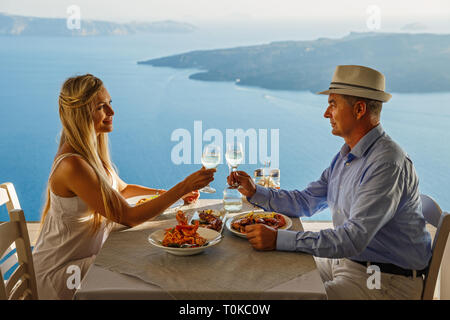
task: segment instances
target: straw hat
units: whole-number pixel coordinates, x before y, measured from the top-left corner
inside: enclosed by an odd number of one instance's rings
[[[373,69],[367,67],[354,65],[341,65],[336,67],[329,89],[325,91],[319,92],[316,94],[321,94],[328,95],[332,93],[348,95],[386,102],[390,100],[391,94],[385,92],[385,78],[383,74]]]

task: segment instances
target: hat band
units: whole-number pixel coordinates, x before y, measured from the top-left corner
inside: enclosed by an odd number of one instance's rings
[[[331,82],[329,89],[339,89],[352,87],[356,88],[365,89],[378,92],[384,92],[384,91],[376,89],[369,87],[362,86],[358,85],[344,83],[336,82]],[[334,87],[331,85],[338,85],[338,87]]]

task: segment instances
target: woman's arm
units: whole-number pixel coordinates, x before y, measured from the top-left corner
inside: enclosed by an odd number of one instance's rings
[[[170,189],[151,201],[145,202],[137,206],[130,206],[120,192],[117,193],[122,208],[121,217],[113,221],[118,223],[132,227],[144,222],[158,215],[184,195],[194,190],[198,190],[214,180],[214,176],[215,169],[201,169],[190,175]],[[65,187],[81,198],[87,204],[89,208],[97,212],[106,217],[106,211],[103,202],[99,180],[95,173],[94,169],[83,159],[79,157],[69,157],[61,161],[59,168]]]
[[[128,198],[136,196],[145,195],[160,195],[168,190],[161,189],[155,189],[137,185],[127,184],[117,175],[115,175],[118,182],[118,189],[121,194],[124,198]],[[198,191],[192,191],[187,194],[182,196],[185,205],[187,205],[196,202],[200,195]]]
[[[159,195],[165,192],[167,190],[161,189],[155,189],[142,186],[138,185],[128,184],[126,188],[121,192],[121,194],[124,198],[128,198],[136,196],[145,195]]]
[[[118,183],[118,189],[121,194],[124,198],[128,198],[136,196],[145,195],[151,195],[158,194],[158,195],[163,193],[167,190],[162,189],[158,189],[150,188],[138,185],[130,184],[125,183],[116,173],[115,176]]]

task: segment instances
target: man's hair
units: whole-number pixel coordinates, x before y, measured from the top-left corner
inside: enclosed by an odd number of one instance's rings
[[[358,101],[364,101],[366,104],[367,109],[371,114],[376,116],[379,117],[381,112],[382,106],[382,102],[380,101],[367,98],[360,97],[348,95],[342,95],[343,98],[352,106]]]

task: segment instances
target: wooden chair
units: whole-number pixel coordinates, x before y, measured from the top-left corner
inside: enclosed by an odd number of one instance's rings
[[[445,250],[445,248],[450,231],[450,214],[442,211],[438,204],[429,196],[421,194],[422,207],[422,211],[426,221],[437,228],[432,247],[432,256],[430,261],[425,279],[424,287],[422,295],[422,300],[432,300],[434,293],[439,272]]]
[[[26,300],[31,299],[38,299],[38,295],[32,255],[29,237],[25,219],[23,211],[20,206],[13,184],[9,183],[0,184],[0,206],[5,204],[10,217],[10,221],[1,223],[0,230],[0,261],[3,261],[0,266],[1,267],[0,278],[0,300],[8,299],[13,300],[22,299]],[[7,280],[3,277],[6,272],[16,265],[18,266]],[[12,252],[16,249],[15,253]]]

